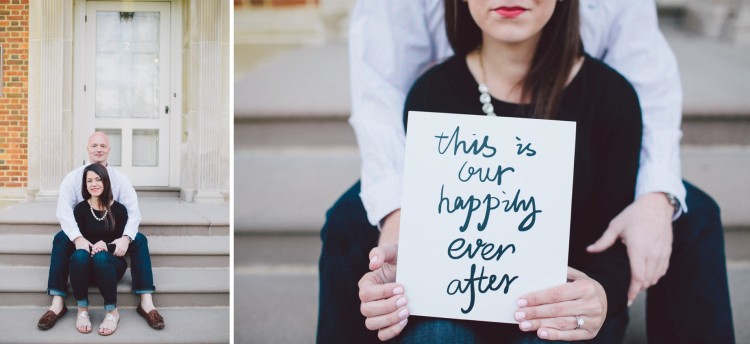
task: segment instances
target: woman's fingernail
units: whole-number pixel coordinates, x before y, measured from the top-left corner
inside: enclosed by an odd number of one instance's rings
[[[523,299],[519,299],[517,302],[517,305],[520,307],[524,307],[528,304],[527,300]]]
[[[516,312],[515,315],[515,319],[520,321],[521,320],[525,319],[525,312]]]
[[[629,307],[633,304],[633,300],[628,300],[627,306]]]
[[[407,302],[406,298],[404,297],[400,298],[399,298],[396,303],[397,306],[400,307],[404,306]]]
[[[394,292],[392,293],[396,295],[400,294],[403,294],[404,291],[402,287],[398,287],[394,288],[392,292]]]
[[[540,331],[540,333],[539,334],[541,338],[547,338],[548,336],[548,335],[547,331]]]
[[[521,328],[524,329],[529,329],[531,326],[530,322],[524,321],[521,324]]]
[[[408,310],[404,309],[398,313],[399,318],[402,319],[406,319],[408,316],[409,315]]]
[[[404,326],[407,324],[408,320],[409,319],[404,319],[400,321],[399,324],[399,325],[403,327]]]
[[[370,263],[373,263],[377,261],[377,256],[373,256],[370,260]]]

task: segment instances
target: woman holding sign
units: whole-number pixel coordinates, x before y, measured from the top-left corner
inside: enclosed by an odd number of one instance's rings
[[[445,0],[446,33],[456,55],[428,71],[413,85],[406,102],[404,113],[411,111],[437,112],[576,121],[576,136],[572,210],[567,283],[521,296],[514,317],[520,324],[514,325],[414,317],[408,318],[408,306],[403,287],[387,283],[395,281],[395,266],[367,274],[360,282],[361,309],[369,329],[378,330],[381,341],[396,337],[400,342],[478,342],[552,340],[594,340],[602,342],[622,342],[627,319],[627,296],[630,273],[625,247],[619,242],[602,254],[588,254],[585,247],[601,236],[609,221],[633,201],[641,135],[641,114],[637,96],[631,85],[616,72],[583,52],[579,31],[578,0],[529,0],[523,1]],[[377,247],[370,257],[393,257],[396,253],[396,247]],[[371,261],[371,268],[382,262]]]

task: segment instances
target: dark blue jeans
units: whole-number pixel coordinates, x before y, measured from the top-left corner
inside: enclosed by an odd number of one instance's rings
[[[689,183],[685,183],[687,190],[687,204],[689,212],[683,215],[673,224],[674,240],[669,270],[659,283],[647,291],[647,332],[650,343],[698,342],[703,343],[734,343],[734,335],[727,279],[723,232],[717,204],[706,194]],[[319,265],[320,290],[317,341],[321,343],[380,343],[376,332],[367,330],[364,324],[365,318],[361,315],[357,282],[368,270],[368,255],[370,250],[377,245],[379,231],[367,221],[365,209],[359,197],[360,187],[359,181],[340,197],[327,213],[327,220],[321,231],[322,249]]]
[[[411,316],[408,323],[400,335],[391,342],[402,344],[415,344],[426,343],[437,344],[460,343],[464,344],[495,343],[531,344],[536,343],[553,343],[553,342],[541,339],[536,335],[536,331],[528,332],[523,332],[518,329],[518,325],[472,321]],[[627,311],[606,320],[596,337],[585,343],[619,343],[623,341],[628,321]],[[569,343],[555,341],[554,343]]]
[[[124,258],[115,256],[105,251],[99,252],[91,256],[88,250],[78,249],[73,252],[70,259],[70,280],[74,295],[78,307],[88,307],[88,290],[91,282],[96,283],[104,300],[104,309],[108,311],[115,309],[117,300],[117,283],[123,276],[127,268],[127,264]]]
[[[50,262],[50,268],[48,278],[48,294],[50,295],[66,297],[71,256],[75,250],[75,246],[63,231],[59,231],[54,238]],[[145,235],[138,233],[128,248],[127,253],[130,254],[131,264],[132,290],[136,294],[154,293],[155,289],[153,282],[153,276],[150,255],[148,247],[148,241]]]

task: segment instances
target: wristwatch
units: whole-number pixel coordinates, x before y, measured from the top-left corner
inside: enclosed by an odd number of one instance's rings
[[[680,203],[678,199],[672,194],[667,192],[663,192],[667,198],[669,203],[673,206],[674,210],[673,215],[677,214],[680,209]]]
[[[129,243],[132,243],[133,239],[129,236],[127,235],[123,235],[123,237],[125,237],[129,239]]]

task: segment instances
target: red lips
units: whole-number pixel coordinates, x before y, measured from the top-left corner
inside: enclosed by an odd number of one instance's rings
[[[503,17],[510,18],[515,18],[519,16],[524,13],[527,9],[518,6],[510,7],[503,6],[496,9],[494,11]]]

